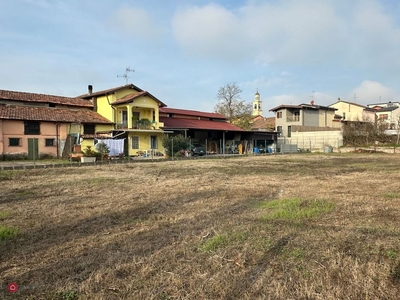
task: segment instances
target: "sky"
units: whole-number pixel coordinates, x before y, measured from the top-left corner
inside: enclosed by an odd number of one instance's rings
[[[241,100],[251,103],[257,90],[260,94],[264,116],[274,116],[269,110],[279,105],[308,103],[312,100],[319,105],[330,105],[339,99],[366,105],[400,100],[400,2],[396,0],[222,0],[209,1],[193,0],[125,0],[0,0],[0,89],[74,97],[86,93],[88,84],[93,85],[94,92],[127,84],[124,74],[128,76],[127,81],[149,92],[170,107],[212,112],[217,102],[216,96],[220,87],[234,82],[241,88]],[[134,71],[126,72],[126,67]]]

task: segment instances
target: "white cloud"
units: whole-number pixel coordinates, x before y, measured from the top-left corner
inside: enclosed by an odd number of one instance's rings
[[[364,80],[359,86],[354,89],[349,97],[348,101],[354,101],[358,103],[365,104],[369,104],[383,102],[387,102],[395,100],[396,98],[395,92],[392,89],[385,86],[378,82],[368,80]],[[354,99],[354,94],[356,98]]]
[[[108,21],[111,26],[119,30],[123,33],[134,36],[138,37],[145,40],[152,40],[161,37],[163,30],[159,25],[158,27],[156,20],[151,18],[151,16],[145,9],[125,5],[121,7],[117,10],[111,14],[111,16]]]
[[[288,95],[282,94],[284,95],[278,95],[267,98],[262,100],[263,102],[263,106],[266,107],[266,104],[268,110],[273,108],[274,107],[284,104],[289,105],[297,105],[301,103],[302,103],[302,101],[299,97],[292,95]]]
[[[221,6],[214,4],[210,4],[203,7],[189,7],[184,10],[177,11],[173,18],[172,27],[175,39],[188,51],[196,55],[201,56],[227,58],[234,57],[235,59],[244,54],[242,44],[248,41],[243,41],[243,37],[240,33],[240,25],[237,17],[231,12]]]
[[[306,0],[302,1],[291,0],[269,3],[252,1],[236,10],[229,10],[219,5],[211,4],[204,6],[187,7],[176,12],[172,23],[174,38],[188,52],[197,56],[235,61],[242,59],[251,58],[256,64],[267,65],[274,63],[308,66],[313,65],[320,67],[339,62],[345,65],[358,65],[362,63],[364,67],[376,68],[377,61],[383,69],[394,64],[400,65],[400,59],[397,54],[400,50],[400,30],[394,19],[377,0],[361,0],[350,3],[330,0],[326,1]]]

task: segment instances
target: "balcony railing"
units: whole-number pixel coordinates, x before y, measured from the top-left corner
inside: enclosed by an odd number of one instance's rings
[[[128,124],[124,122],[120,123],[117,123],[116,125],[116,129],[126,129],[128,128]]]
[[[286,121],[289,122],[299,122],[300,120],[300,116],[288,116]]]
[[[158,122],[147,120],[149,119],[139,119],[141,120],[136,120],[132,121],[132,127],[129,129],[142,129],[147,130],[152,129],[156,129],[157,123]],[[121,123],[117,123],[116,125],[116,129],[128,129],[128,124],[127,122],[123,122]]]

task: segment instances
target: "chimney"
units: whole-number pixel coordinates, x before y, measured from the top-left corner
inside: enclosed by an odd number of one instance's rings
[[[89,95],[92,94],[93,90],[93,86],[92,85],[88,85],[88,93]]]

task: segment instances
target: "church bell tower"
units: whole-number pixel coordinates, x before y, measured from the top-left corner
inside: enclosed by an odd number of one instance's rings
[[[252,115],[255,116],[262,116],[262,101],[260,99],[260,95],[257,89],[257,91],[254,98],[253,105],[253,111]]]

